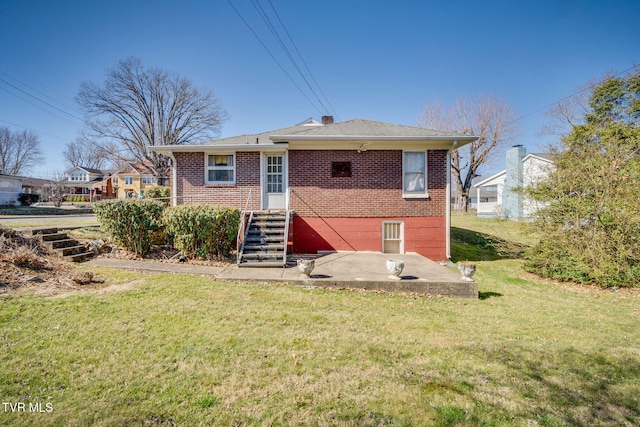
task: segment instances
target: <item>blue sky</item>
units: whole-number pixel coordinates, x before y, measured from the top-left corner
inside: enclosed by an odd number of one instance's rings
[[[512,144],[523,144],[533,152],[549,140],[538,136],[547,106],[576,91],[577,86],[611,71],[624,71],[640,60],[640,0],[578,1],[427,1],[271,0],[332,107],[336,120],[359,118],[411,125],[426,102],[436,100],[451,104],[458,98],[489,94],[505,99],[517,112],[520,135]],[[105,70],[128,56],[138,56],[146,66],[157,66],[178,73],[200,87],[212,90],[230,115],[221,132],[224,137],[285,127],[326,113],[307,89],[305,95],[314,101],[315,107],[293,84],[234,11],[228,0],[141,1],[99,0],[0,0],[0,125],[16,130],[29,129],[39,134],[46,160],[28,175],[43,176],[65,169],[61,153],[66,143],[74,141],[83,126],[79,118],[83,117],[74,100],[82,81],[104,82]],[[301,88],[307,87],[282,52],[250,0],[230,0]],[[272,11],[268,0],[258,0],[265,10]],[[500,168],[501,158],[493,168]]]

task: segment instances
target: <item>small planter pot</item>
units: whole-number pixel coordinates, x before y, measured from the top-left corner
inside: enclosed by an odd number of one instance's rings
[[[461,280],[469,282],[475,282],[472,278],[476,271],[476,264],[467,262],[459,262],[458,264],[458,268],[461,274]]]
[[[313,270],[315,266],[315,260],[313,259],[298,259],[297,264],[298,268],[303,275],[307,277],[310,277],[311,273]]]
[[[400,274],[401,274],[404,268],[404,262],[399,260],[386,260],[386,267],[389,274],[389,279],[396,280],[401,280]]]

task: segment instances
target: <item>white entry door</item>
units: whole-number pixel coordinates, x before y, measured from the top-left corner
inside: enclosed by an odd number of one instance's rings
[[[274,210],[280,210],[285,209],[286,199],[287,180],[286,173],[286,157],[285,153],[265,153],[263,156],[263,180],[262,184],[263,202],[263,209]]]

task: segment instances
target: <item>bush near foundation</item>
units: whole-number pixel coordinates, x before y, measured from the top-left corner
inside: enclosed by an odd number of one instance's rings
[[[118,244],[139,255],[145,255],[150,251],[152,240],[162,226],[162,214],[167,205],[156,200],[133,199],[125,199],[121,200],[108,200],[97,202],[94,206],[94,210],[101,224],[103,230]]]
[[[34,203],[37,203],[39,200],[39,194],[20,193],[18,197],[18,201],[20,202],[22,206],[29,206]]]
[[[146,189],[143,196],[147,199],[164,199],[159,201],[161,201],[168,205],[170,201],[169,199],[170,195],[170,188],[167,186],[156,185]]]
[[[163,216],[163,221],[168,238],[173,241],[174,247],[180,250],[185,256],[206,258],[211,255],[226,257],[230,255],[235,243],[240,216],[240,212],[237,208],[220,207],[205,205],[182,205],[165,209]]]

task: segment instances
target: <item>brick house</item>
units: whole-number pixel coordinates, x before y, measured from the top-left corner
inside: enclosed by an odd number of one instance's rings
[[[196,145],[164,146],[150,148],[172,158],[172,203],[203,203],[245,207],[255,215],[254,221],[269,225],[269,221],[280,223],[280,219],[269,217],[265,212],[286,212],[289,248],[294,253],[307,254],[322,251],[370,251],[394,253],[415,252],[436,261],[446,260],[449,256],[449,179],[450,151],[474,141],[476,137],[414,127],[357,119],[334,123],[332,116],[324,116],[321,123],[311,119],[292,127],[261,133],[227,138]],[[269,231],[257,231],[253,242],[263,244],[257,259],[264,258],[269,244],[264,237]],[[252,240],[248,224],[246,238]]]

